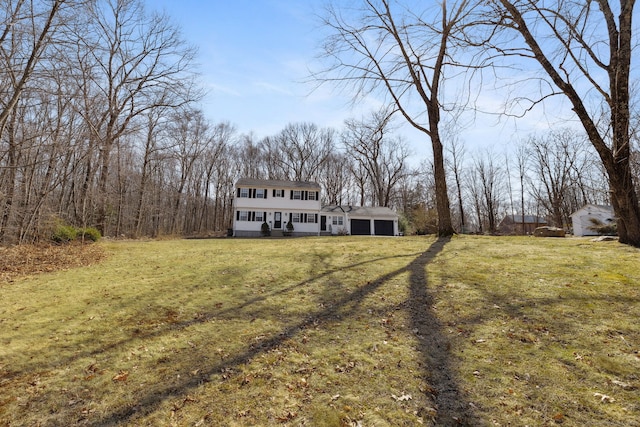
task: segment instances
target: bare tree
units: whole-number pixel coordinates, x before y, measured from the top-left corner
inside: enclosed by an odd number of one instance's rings
[[[559,131],[553,131],[543,137],[532,137],[528,142],[530,163],[532,168],[532,179],[540,185],[532,186],[535,198],[547,211],[551,217],[555,226],[562,227],[568,223],[573,206],[569,205],[569,192],[577,183],[573,172],[582,168],[580,164],[583,160],[580,154],[585,150],[582,146],[580,136],[570,130],[566,129]]]
[[[191,70],[194,50],[183,42],[176,28],[170,25],[166,16],[154,14],[146,14],[140,0],[104,0],[87,3],[85,21],[78,21],[74,30],[80,42],[78,54],[82,61],[85,75],[82,81],[93,108],[84,112],[93,139],[99,148],[98,191],[101,196],[98,205],[96,221],[98,228],[104,233],[107,229],[107,212],[111,158],[114,147],[125,134],[131,131],[136,119],[150,109],[165,106],[178,107],[194,100],[200,95],[194,91]]]
[[[175,114],[169,127],[168,134],[171,144],[171,153],[176,170],[176,179],[173,184],[174,195],[172,205],[172,210],[169,229],[171,233],[184,232],[184,221],[179,220],[185,218],[187,214],[179,215],[183,200],[188,184],[193,183],[194,167],[205,151],[213,142],[213,136],[210,132],[209,126],[202,112],[198,110],[186,109]],[[179,226],[181,221],[183,226]]]
[[[323,204],[338,205],[342,204],[346,189],[350,186],[350,180],[351,180],[349,164],[350,162],[346,155],[339,153],[331,153],[326,159],[319,171],[319,177],[318,181],[323,189]]]
[[[632,20],[635,4],[635,0],[622,0],[616,5],[607,0],[586,1],[576,0],[548,2],[499,0],[484,3],[487,8],[493,8],[494,23],[500,31],[490,28],[491,37],[483,40],[485,46],[491,46],[502,55],[514,56],[520,62],[526,58],[536,61],[548,78],[548,84],[538,84],[539,94],[534,98],[530,93],[517,100],[528,104],[528,108],[554,95],[561,94],[567,99],[596,151],[607,174],[613,207],[617,218],[620,241],[640,248],[640,208],[630,164],[631,145],[630,114],[631,109],[630,84],[634,38]],[[521,44],[516,44],[516,36],[520,36]],[[485,16],[492,13],[484,9]]]
[[[3,21],[0,25],[0,96],[0,139],[5,143],[0,148],[0,169],[7,168],[0,185],[0,242],[4,241],[7,228],[11,219],[17,182],[17,172],[22,140],[15,132],[18,120],[22,119],[16,111],[16,107],[32,82],[34,76],[52,46],[51,38],[59,29],[65,0],[57,0],[47,3],[19,0],[2,2]]]
[[[265,138],[262,143],[270,179],[284,179],[296,181],[317,181],[319,170],[328,157],[334,150],[335,143],[334,130],[329,128],[322,129],[311,123],[293,123],[288,125],[279,133],[275,136]]]
[[[167,109],[158,108],[147,111],[144,115],[145,125],[140,131],[141,136],[140,149],[142,151],[140,160],[139,185],[135,211],[134,226],[134,236],[140,236],[143,232],[143,220],[145,209],[149,209],[148,202],[148,187],[151,174],[151,169],[154,163],[158,161],[158,156],[168,148],[162,142],[162,134],[166,126],[165,120],[163,120],[167,113]]]
[[[236,148],[237,152],[236,157],[239,161],[239,174],[241,177],[257,179],[263,179],[267,177],[266,165],[266,157],[262,146],[255,142],[255,135],[251,133],[249,134],[241,135],[238,146]]]
[[[518,179],[520,187],[520,209],[521,217],[522,235],[526,235],[525,220],[525,183],[527,175],[529,159],[529,153],[526,146],[521,144],[517,146],[516,151],[516,159],[518,174]]]
[[[346,153],[358,166],[358,171],[364,171],[369,186],[372,190],[372,204],[379,206],[389,206],[393,189],[406,171],[406,162],[409,155],[408,150],[403,141],[390,135],[392,129],[390,122],[392,115],[388,110],[384,109],[371,114],[370,118],[362,120],[347,120],[342,138]]]
[[[380,90],[391,98],[394,105],[411,125],[429,137],[433,154],[438,220],[438,235],[445,236],[453,234],[453,230],[444,164],[443,145],[440,134],[441,111],[443,103],[441,89],[445,76],[446,68],[456,62],[450,57],[454,52],[453,37],[460,23],[467,13],[470,2],[464,0],[448,2],[442,1],[438,8],[419,12],[400,5],[392,7],[390,0],[363,0],[359,16],[350,23],[348,11],[329,8],[325,24],[332,33],[324,45],[324,57],[333,62],[326,71],[316,77],[322,82],[328,81],[352,87],[359,96]]]
[[[484,155],[476,156],[470,177],[474,204],[476,208],[480,229],[492,234],[497,232],[498,218],[502,206],[503,179],[504,172],[499,166],[494,163],[494,157],[489,151]]]
[[[462,176],[464,159],[465,153],[464,146],[457,138],[453,138],[451,144],[446,148],[451,157],[449,165],[455,181],[456,196],[459,214],[459,222],[460,232],[464,233],[466,228],[465,219],[464,201],[462,188],[463,178]]]
[[[221,122],[214,126],[210,131],[211,137],[210,142],[205,148],[203,155],[199,160],[199,166],[204,172],[203,178],[202,205],[199,214],[197,231],[222,229],[224,225],[218,223],[218,217],[224,217],[224,212],[221,212],[221,203],[220,196],[225,197],[228,195],[222,192],[225,182],[224,177],[219,174],[219,165],[223,163],[229,147],[235,134],[235,128],[227,122]],[[214,202],[213,209],[211,209],[210,202]]]
[[[361,206],[366,206],[368,201],[372,200],[369,196],[371,192],[370,189],[370,182],[367,171],[363,163],[351,161],[349,164],[349,171],[352,178],[351,182],[352,186],[348,199],[350,204],[356,203]],[[355,198],[357,196],[358,202],[354,202]]]

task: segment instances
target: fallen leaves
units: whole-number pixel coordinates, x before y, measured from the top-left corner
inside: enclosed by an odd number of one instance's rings
[[[288,411],[283,414],[276,417],[277,420],[281,423],[285,423],[291,420],[292,420],[298,416],[297,412],[289,411]]]
[[[119,371],[119,373],[115,375],[112,379],[114,381],[124,382],[125,381],[128,379],[129,373],[128,371]]]
[[[64,245],[20,245],[9,247],[0,247],[0,282],[11,282],[17,278],[25,276],[50,272],[95,264],[104,259],[105,253],[101,245],[73,243]]]

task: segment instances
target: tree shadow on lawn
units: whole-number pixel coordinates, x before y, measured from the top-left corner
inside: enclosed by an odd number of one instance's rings
[[[428,392],[436,403],[435,424],[440,426],[455,425],[475,425],[475,417],[465,397],[461,393],[453,364],[450,357],[448,344],[438,320],[432,309],[432,298],[428,289],[428,281],[425,270],[427,266],[443,248],[450,239],[440,239],[432,244],[430,248],[405,266],[371,281],[302,320],[285,328],[278,333],[261,341],[258,345],[250,344],[239,354],[229,357],[202,370],[197,377],[185,377],[180,383],[162,388],[158,388],[140,397],[135,406],[119,409],[89,424],[96,426],[113,425],[132,421],[139,416],[153,412],[160,404],[168,399],[184,396],[202,384],[202,378],[231,370],[247,363],[259,356],[277,348],[288,340],[309,328],[316,328],[332,321],[343,313],[344,308],[361,304],[364,299],[390,280],[402,274],[410,273],[410,295],[406,305],[410,311],[411,325],[416,334],[424,369],[424,379],[430,388]],[[293,287],[304,285],[341,269],[334,269],[297,284]],[[248,302],[242,304],[234,309],[245,308]],[[258,297],[251,302],[257,302],[265,297]],[[280,294],[291,288],[276,292]]]
[[[481,425],[458,385],[459,381],[450,353],[450,345],[443,331],[443,327],[433,309],[433,297],[429,291],[429,282],[426,273],[427,266],[451,239],[442,238],[433,243],[431,247],[412,262],[407,268],[410,272],[410,295],[408,303],[412,328],[416,333],[418,340],[418,345],[425,369],[425,382],[431,385],[437,407],[437,414],[435,420],[435,426],[452,426]]]

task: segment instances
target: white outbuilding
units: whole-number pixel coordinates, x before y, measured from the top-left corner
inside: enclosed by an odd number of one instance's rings
[[[572,214],[571,216],[573,227],[573,236],[593,236],[598,235],[597,231],[590,229],[597,223],[608,225],[614,223],[615,219],[613,208],[610,206],[587,204]]]

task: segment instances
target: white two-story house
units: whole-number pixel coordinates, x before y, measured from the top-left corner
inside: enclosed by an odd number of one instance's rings
[[[390,209],[385,207],[321,206],[320,195],[320,185],[312,182],[299,182],[275,180],[264,180],[243,178],[237,181],[234,205],[233,235],[237,237],[256,237],[261,235],[262,225],[266,222],[272,235],[278,236],[287,231],[287,225],[290,220],[293,227],[293,235],[297,236],[329,234],[375,235],[398,236],[398,215]]]
[[[294,235],[317,235],[319,231],[319,213],[321,209],[320,194],[320,186],[316,183],[242,178],[236,182],[236,192],[234,202],[234,237],[252,237],[261,235],[261,227],[264,222],[268,224],[271,231],[276,235],[286,230],[287,223],[291,220]]]

